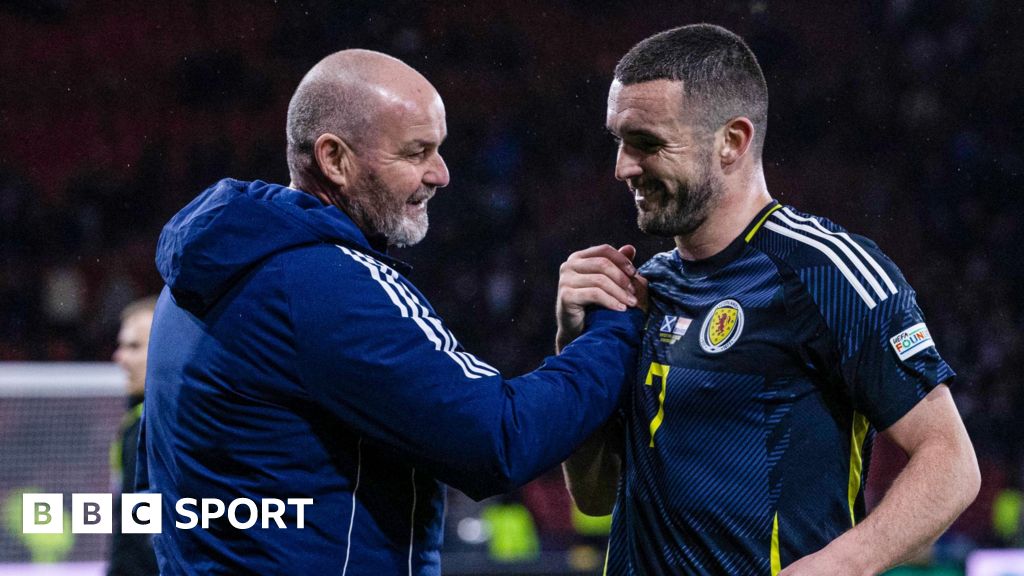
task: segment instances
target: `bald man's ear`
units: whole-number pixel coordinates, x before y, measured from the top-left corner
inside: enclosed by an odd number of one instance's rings
[[[354,177],[355,154],[351,147],[341,138],[333,134],[326,133],[319,136],[313,146],[313,156],[323,176],[332,183],[340,187],[345,187]]]

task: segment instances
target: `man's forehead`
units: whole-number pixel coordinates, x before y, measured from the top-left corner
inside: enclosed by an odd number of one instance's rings
[[[146,309],[147,310],[141,310],[129,315],[123,319],[123,324],[134,323],[151,323],[154,315],[154,311]]]
[[[634,108],[645,111],[668,110],[675,110],[682,99],[683,82],[664,79],[632,84],[623,84],[616,79],[610,86],[608,98],[608,111],[622,111],[629,108]]]
[[[381,125],[377,127],[380,131],[400,140],[436,140],[446,135],[446,120],[443,102],[436,91],[432,91],[390,99],[380,111]]]
[[[425,80],[419,82],[417,77],[403,81],[374,83],[367,85],[368,96],[375,99],[380,106],[417,107],[424,108],[431,104],[435,104],[443,108],[443,103],[438,92]]]
[[[606,121],[609,130],[622,130],[654,123],[674,122],[680,119],[682,92],[682,82],[664,79],[632,84],[624,84],[617,80],[613,82],[609,90]]]

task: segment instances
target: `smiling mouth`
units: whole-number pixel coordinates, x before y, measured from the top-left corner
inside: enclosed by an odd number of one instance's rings
[[[630,188],[630,190],[633,194],[635,203],[638,207],[643,208],[651,202],[651,198],[657,194],[657,192],[649,189],[634,188]]]
[[[407,200],[406,204],[411,206],[418,207],[426,204],[432,197],[434,193],[429,193],[423,194],[416,195]]]

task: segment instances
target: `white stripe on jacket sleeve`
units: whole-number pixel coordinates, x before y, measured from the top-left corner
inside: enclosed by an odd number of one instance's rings
[[[378,283],[399,311],[401,316],[413,320],[438,352],[443,352],[459,366],[467,378],[474,379],[500,374],[497,370],[466,351],[458,350],[459,345],[455,337],[443,325],[439,318],[431,314],[430,310],[401,280],[394,270],[382,263],[362,253],[342,246],[337,246],[341,251],[368,269],[372,278]]]

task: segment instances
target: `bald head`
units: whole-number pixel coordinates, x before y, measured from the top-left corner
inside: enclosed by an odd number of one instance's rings
[[[333,134],[357,150],[378,134],[375,128],[384,114],[400,114],[406,103],[427,94],[437,96],[433,86],[418,72],[400,60],[382,53],[367,50],[353,49],[334,53],[324,58],[305,75],[292,97],[287,114],[287,150],[289,170],[293,182],[302,182],[302,176],[317,168],[313,152],[314,143],[323,134]]]

